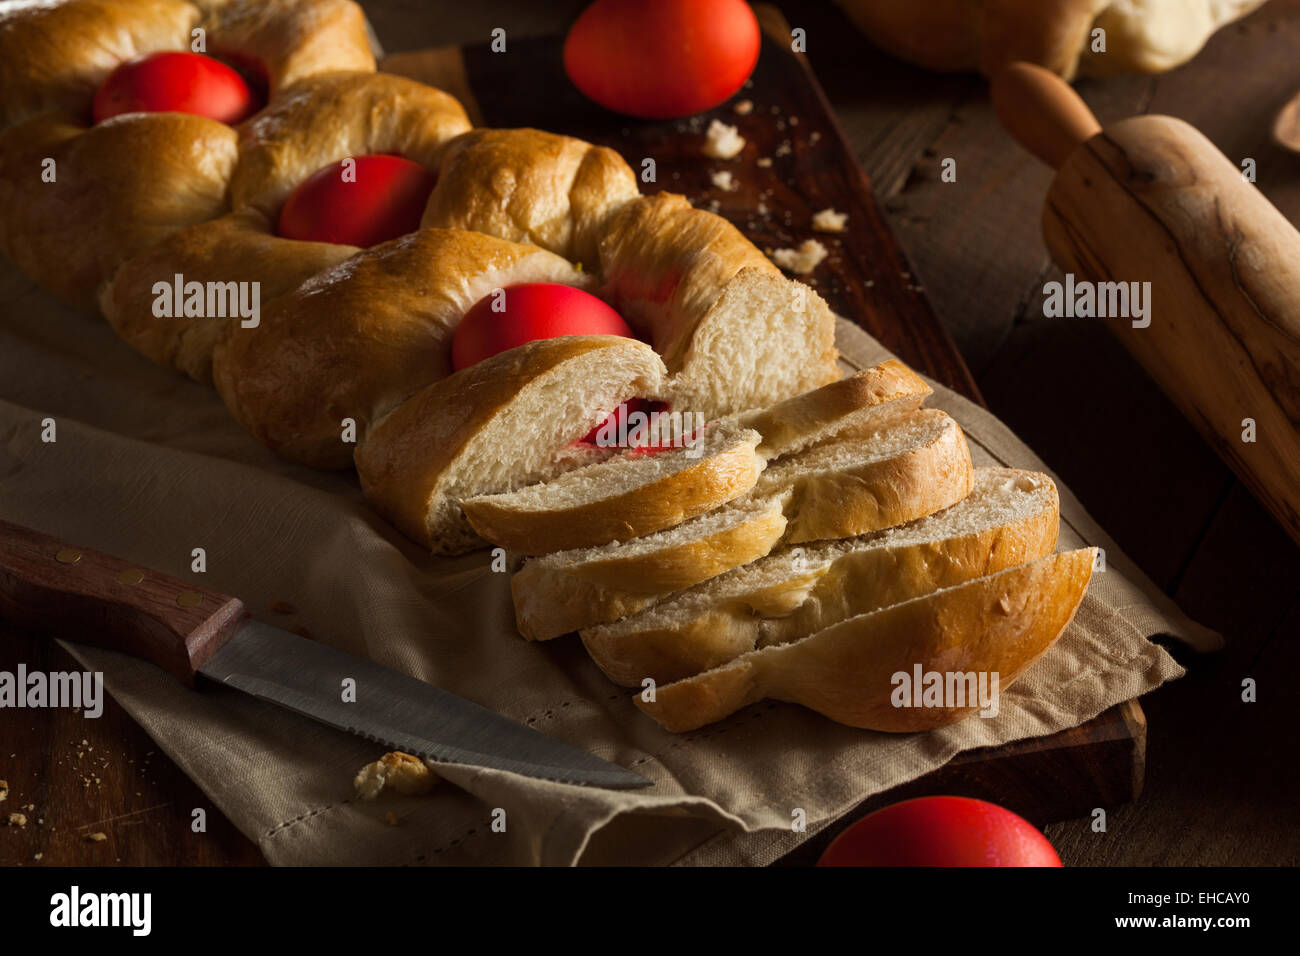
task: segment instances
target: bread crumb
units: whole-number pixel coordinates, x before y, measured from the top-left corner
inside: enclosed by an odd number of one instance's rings
[[[789,155],[793,152],[791,143],[787,140],[780,142],[773,153],[777,158]]]
[[[810,143],[814,144],[818,142],[821,137],[821,133],[818,131],[813,131],[810,135],[809,139]]]
[[[812,219],[812,228],[817,231],[828,232],[844,232],[846,222],[848,217],[847,213],[840,213],[831,208],[827,208],[816,213]]]
[[[772,167],[772,159],[769,157],[762,157],[757,160],[757,166],[764,168]]]
[[[43,853],[39,852],[34,854],[34,861],[40,861],[43,857]]]
[[[771,258],[780,268],[799,274],[809,274],[827,257],[828,253],[824,245],[815,239],[807,239],[796,249],[777,249],[772,252]]]
[[[736,103],[733,108],[736,114],[744,116],[749,114],[753,111],[754,105],[752,100],[745,99]]]
[[[390,752],[374,762],[363,767],[354,778],[354,786],[358,795],[364,800],[373,800],[387,789],[403,795],[417,796],[429,793],[438,779],[423,760],[412,755],[400,752]]]
[[[706,132],[706,139],[703,149],[704,155],[718,159],[731,159],[738,155],[745,145],[745,141],[735,126],[726,125],[715,119],[710,124]]]
[[[732,173],[728,170],[711,171],[711,180],[714,186],[725,191],[732,191],[736,189],[738,185],[735,181]]]
[[[12,827],[24,827],[28,823],[27,818],[23,813],[13,812],[8,815],[7,820],[7,824]]]
[[[108,838],[106,834],[100,831],[86,834],[85,838],[87,842],[105,842]]]

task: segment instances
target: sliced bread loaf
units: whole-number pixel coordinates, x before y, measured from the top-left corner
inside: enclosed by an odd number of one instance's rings
[[[646,676],[660,683],[680,679],[723,663],[756,648],[794,641],[847,618],[1040,558],[1056,548],[1060,505],[1053,481],[1041,473],[1002,468],[977,468],[972,493],[950,508],[903,525],[853,539],[783,549],[655,603],[617,622],[584,629],[581,636],[592,658],[614,682],[637,687]]]
[[[861,433],[915,409],[931,390],[923,381],[900,362],[892,360],[762,409],[723,419],[724,424],[714,428],[751,428],[762,436],[757,452],[765,461],[794,452],[844,433]],[[569,488],[538,487],[521,489],[508,498],[500,495],[465,503],[466,514],[478,513],[478,521],[492,532],[479,532],[495,543],[509,547],[508,541],[517,541],[524,553],[545,553],[561,550],[556,524],[569,525],[572,501]],[[580,479],[587,493],[594,493],[603,482],[658,480],[657,468],[646,463],[631,469],[624,463],[636,453],[611,461],[607,469],[596,469]],[[648,532],[619,527],[615,537],[601,540],[601,544]],[[506,527],[502,522],[527,520],[531,529]],[[664,462],[678,461],[681,455],[663,457]],[[699,457],[698,449],[684,455]],[[633,523],[632,528],[646,527],[644,523]],[[519,542],[519,533],[528,540]]]
[[[552,480],[507,493],[472,497],[462,502],[463,511],[474,530],[488,541],[524,554],[539,554],[559,550],[594,547],[655,532],[717,508],[750,490],[767,463],[754,451],[762,436],[730,419],[710,424],[686,446],[653,453],[632,450],[604,462],[569,471]]]
[[[466,496],[507,491],[607,457],[614,452],[578,441],[622,403],[635,396],[657,397],[663,393],[663,365],[655,351],[643,342],[620,336],[570,336],[538,340],[496,355],[423,388],[374,424],[358,445],[355,460],[363,491],[371,504],[410,537],[431,547],[437,553],[458,553],[484,545],[464,517],[459,501]]]
[[[712,723],[766,697],[801,704],[848,726],[891,732],[925,731],[954,723],[980,708],[977,702],[943,699],[934,706],[903,706],[915,701],[899,692],[904,684],[895,675],[939,671],[946,686],[950,675],[988,675],[989,688],[996,673],[999,694],[1053,644],[1076,613],[1090,580],[1096,548],[1059,553],[843,621],[798,641],[760,648],[714,669],[654,689],[653,701],[638,693],[635,704],[670,731],[685,732]],[[952,681],[953,686],[970,687],[968,680]]]
[[[911,520],[958,502],[971,488],[969,452],[955,422],[941,411],[906,412],[877,434],[864,438],[845,438],[782,459],[768,469],[780,479],[773,483],[760,476],[756,489],[723,510],[698,517],[666,530],[617,545],[555,553],[527,562],[512,581],[518,627],[528,639],[547,639],[631,614],[663,598],[667,592],[683,589],[766,555],[779,542],[805,541],[809,533],[825,538],[851,536]]]

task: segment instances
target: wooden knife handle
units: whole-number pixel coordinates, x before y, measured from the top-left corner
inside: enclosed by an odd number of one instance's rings
[[[0,520],[0,619],[24,628],[135,656],[157,665],[192,686],[199,667],[228,640],[249,615],[241,601],[86,548],[77,547],[24,527]]]
[[[1035,64],[1015,62],[997,72],[991,79],[990,95],[995,112],[1005,129],[1028,150],[1053,168],[1059,168],[1075,148],[1102,130],[1101,126],[1089,108],[1070,85],[1049,70]]]

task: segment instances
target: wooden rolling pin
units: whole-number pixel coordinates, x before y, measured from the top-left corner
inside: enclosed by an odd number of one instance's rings
[[[1300,544],[1300,234],[1227,157],[1196,129],[1175,117],[1140,115],[1103,128],[1073,89],[1053,73],[1029,64],[1016,62],[992,78],[993,105],[1003,125],[1025,147],[1057,170],[1045,203],[1042,228],[1054,261],[1077,283],[1150,282],[1146,318],[1097,317],[1109,327],[1296,542]]]

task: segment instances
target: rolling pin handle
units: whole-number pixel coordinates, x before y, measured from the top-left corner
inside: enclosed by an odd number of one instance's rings
[[[1051,71],[1037,65],[1024,62],[1014,62],[999,71],[991,78],[990,95],[995,112],[1005,129],[1023,146],[1054,169],[1059,168],[1076,148],[1101,130],[1101,126],[1087,105],[1071,86]]]

